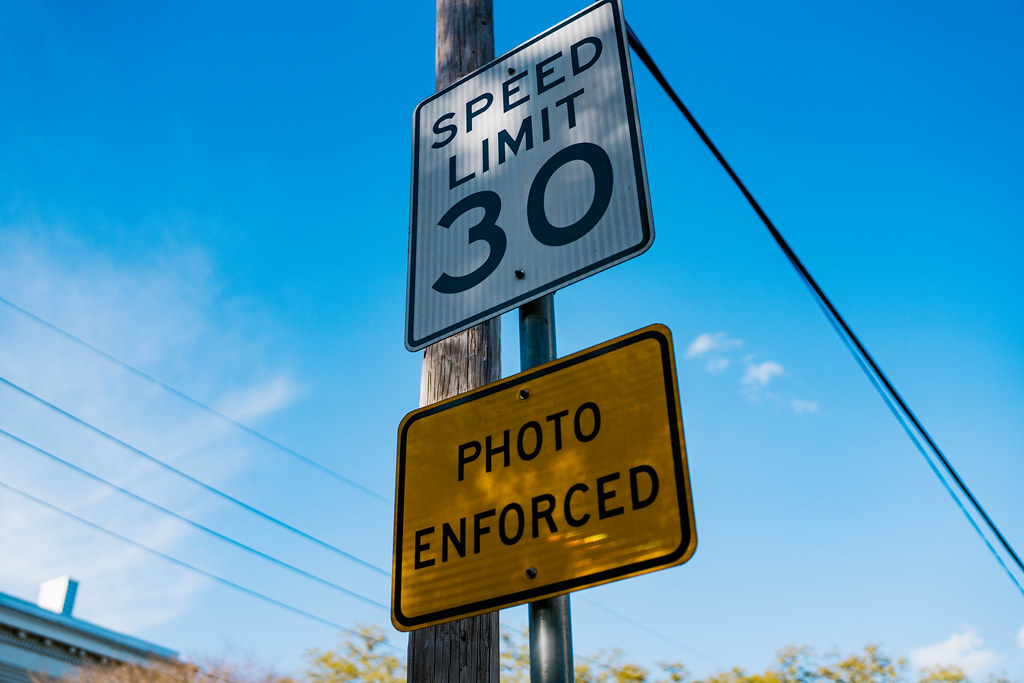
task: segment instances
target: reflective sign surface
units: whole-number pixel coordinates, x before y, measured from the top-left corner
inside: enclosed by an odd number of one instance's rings
[[[693,554],[696,540],[670,331],[656,325],[406,415],[399,429],[392,618],[396,627],[405,630],[514,605],[682,563]]]
[[[622,8],[617,0],[602,0],[423,101],[414,113],[413,152],[405,345],[414,351],[644,252],[655,237]]]

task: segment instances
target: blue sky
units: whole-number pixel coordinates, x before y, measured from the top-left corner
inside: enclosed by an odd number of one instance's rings
[[[412,112],[433,90],[433,3],[220,3],[131,4],[8,1],[0,4],[0,297],[389,499],[393,496],[396,426],[418,403],[421,356],[403,348]],[[1024,599],[982,544],[859,370],[756,217],[637,59],[633,61],[657,238],[648,253],[555,294],[558,346],[564,355],[659,321],[674,333],[699,545],[688,565],[578,593],[573,599],[575,647],[582,655],[617,646],[638,663],[680,659],[698,676],[732,664],[760,670],[787,643],[852,651],[872,641],[918,665],[946,659],[981,677],[996,671],[1024,678]],[[1018,550],[1024,549],[1024,425],[1024,286],[1023,45],[1024,7],[994,0],[969,7],[960,3],[626,2],[626,17],[673,84]],[[310,468],[1,303],[0,376],[155,456],[379,567],[391,566],[391,505]],[[300,667],[304,650],[336,644],[338,631],[211,581],[5,492],[0,492],[0,591],[33,600],[40,582],[65,573],[81,580],[76,616],[197,656],[227,652],[288,671]],[[283,571],[98,486],[0,435],[0,480],[186,561],[339,624],[379,623],[402,648],[386,612]],[[0,428],[220,531],[380,602],[388,601],[389,578],[283,532],[172,476],[7,387],[0,387]],[[584,3],[495,2],[496,51],[502,53],[581,9]],[[519,370],[515,315],[503,319],[503,375]],[[520,607],[501,614],[504,625],[521,628],[526,614]]]

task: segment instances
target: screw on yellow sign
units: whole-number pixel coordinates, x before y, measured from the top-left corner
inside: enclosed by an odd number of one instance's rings
[[[680,564],[694,554],[696,540],[671,337],[667,327],[655,325],[408,414],[399,427],[393,579],[392,620],[397,629],[407,630],[507,607]]]

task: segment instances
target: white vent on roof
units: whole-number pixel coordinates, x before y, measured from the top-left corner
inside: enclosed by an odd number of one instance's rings
[[[48,581],[41,584],[37,604],[41,608],[66,616],[71,616],[78,586],[78,582],[65,575]]]

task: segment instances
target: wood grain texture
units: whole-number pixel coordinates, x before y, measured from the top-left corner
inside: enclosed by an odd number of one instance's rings
[[[436,45],[435,63],[436,67],[436,89],[440,90],[455,81],[494,59],[493,18],[492,0],[437,0]]]
[[[499,624],[497,611],[487,614],[416,630],[410,633],[408,651],[408,682],[413,683],[499,683]],[[422,368],[420,405],[425,406],[500,379],[500,318],[496,318],[425,348]],[[492,60],[494,54],[492,0],[437,0],[436,86],[439,90]]]
[[[425,348],[421,379],[420,406],[426,406],[497,380],[501,378],[500,355],[500,318],[495,318]]]

